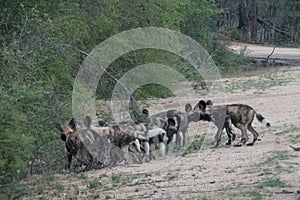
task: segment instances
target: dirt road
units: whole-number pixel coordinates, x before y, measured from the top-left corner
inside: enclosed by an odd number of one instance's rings
[[[272,127],[268,129],[255,120],[254,127],[260,134],[260,140],[252,147],[243,146],[239,148],[225,145],[226,136],[223,137],[222,145],[211,150],[210,143],[216,131],[215,127],[209,123],[192,123],[189,128],[190,139],[197,135],[205,135],[205,144],[199,151],[185,155],[171,155],[138,165],[123,166],[107,169],[90,171],[78,174],[56,175],[50,180],[40,177],[31,177],[24,181],[31,190],[23,199],[294,199],[300,198],[300,153],[292,150],[288,145],[300,146],[300,67],[291,67],[289,68],[275,68],[256,75],[238,78],[228,78],[221,81],[225,88],[223,95],[226,97],[226,103],[243,103],[251,105],[257,111],[263,114],[271,123]],[[170,98],[156,102],[165,105],[172,105],[177,100]],[[151,112],[159,111],[154,104],[150,108]],[[197,99],[186,99],[187,102],[197,102]],[[216,99],[216,104],[223,104]],[[235,129],[236,134],[240,135],[239,131]]]
[[[228,47],[238,53],[241,52],[245,52],[245,55],[252,57],[265,58],[273,51],[274,46],[264,46],[252,44],[238,43],[231,43]],[[300,60],[300,49],[298,48],[297,48],[275,47],[274,52],[270,57],[270,58],[287,59]]]
[[[31,177],[23,182],[31,189],[29,193],[24,199],[296,199],[300,197],[300,153],[292,150],[288,145],[300,146],[300,67],[284,67],[265,70],[255,75],[249,75],[239,78],[228,78],[220,80],[223,90],[219,94],[206,96],[200,95],[203,99],[213,99],[216,104],[233,103],[242,103],[251,105],[258,112],[263,114],[271,122],[272,126],[269,130],[255,120],[253,124],[255,128],[260,134],[260,140],[252,147],[243,147],[239,148],[225,145],[226,138],[224,135],[222,145],[215,149],[210,148],[210,144],[216,131],[215,127],[209,122],[193,123],[189,126],[190,144],[195,136],[204,136],[204,144],[199,151],[182,156],[184,150],[178,154],[170,154],[162,158],[138,165],[121,166],[109,169],[95,170],[79,174],[55,175],[53,179],[48,180],[43,177]],[[246,46],[246,54],[253,57],[267,57],[274,47],[261,47],[254,45],[232,44],[231,48],[238,52]],[[300,49],[276,48],[271,58],[290,59],[300,59]],[[153,113],[161,112],[161,108],[172,109],[179,99],[169,98],[163,100],[151,101],[149,109]],[[195,103],[199,100],[187,98],[182,101],[186,103]],[[240,135],[239,131],[235,129],[236,134]]]

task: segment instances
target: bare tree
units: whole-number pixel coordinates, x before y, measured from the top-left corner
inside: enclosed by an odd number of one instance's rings
[[[257,40],[257,24],[258,8],[258,4],[257,0],[252,0],[252,10],[251,25],[251,40],[252,42],[256,42]]]

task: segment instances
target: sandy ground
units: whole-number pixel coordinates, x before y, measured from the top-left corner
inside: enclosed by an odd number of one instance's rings
[[[300,199],[300,153],[292,150],[288,145],[300,146],[300,67],[283,67],[264,70],[255,75],[238,78],[227,78],[219,81],[226,89],[217,95],[209,95],[217,104],[232,103],[242,103],[250,105],[258,112],[263,114],[271,123],[272,127],[268,129],[255,120],[253,126],[260,134],[260,140],[253,146],[234,147],[225,145],[226,140],[225,133],[221,145],[216,148],[210,148],[210,143],[217,129],[211,123],[203,122],[190,124],[189,131],[190,143],[194,135],[201,135],[205,138],[203,147],[198,151],[182,156],[182,152],[176,155],[170,154],[163,158],[159,158],[146,163],[99,170],[94,170],[78,174],[56,174],[50,180],[44,177],[34,176],[23,181],[30,188],[30,192],[22,199],[258,199]],[[172,108],[176,104],[177,98],[170,98],[162,100],[158,100],[149,107],[152,113],[161,111],[161,104],[165,109]],[[194,104],[198,99],[187,99],[182,100]],[[240,132],[234,129],[239,137]],[[207,99],[207,95],[202,98]]]

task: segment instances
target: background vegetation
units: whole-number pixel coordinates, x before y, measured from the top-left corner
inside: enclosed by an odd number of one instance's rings
[[[122,0],[64,0],[50,1],[42,0],[38,1],[28,0],[0,0],[0,6],[0,138],[0,194],[0,198],[12,198],[25,192],[19,186],[19,180],[31,173],[49,173],[61,171],[64,147],[52,123],[68,121],[71,117],[71,96],[74,79],[79,68],[86,55],[80,52],[89,52],[97,45],[109,37],[126,30],[141,27],[155,26],[168,28],[180,31],[198,41],[213,57],[222,72],[229,72],[238,68],[243,64],[245,58],[233,55],[225,46],[226,41],[237,40],[266,43],[276,45],[290,45],[297,46],[299,39],[299,1],[284,0],[280,1],[245,0],[241,1],[233,0],[155,0],[151,1],[143,0],[134,0],[130,1]],[[118,78],[133,66],[150,62],[155,62],[171,66],[183,73],[192,81],[199,81],[202,77],[195,77],[189,69],[189,65],[179,58],[166,52],[161,52],[157,50],[143,50],[126,54],[117,60],[109,67],[108,71]],[[97,99],[109,99],[111,89],[116,82],[108,76],[104,75],[99,84],[106,87],[97,88]],[[137,95],[144,97],[152,96],[166,97],[165,92],[151,93],[154,86],[149,85],[142,90],[137,91]]]

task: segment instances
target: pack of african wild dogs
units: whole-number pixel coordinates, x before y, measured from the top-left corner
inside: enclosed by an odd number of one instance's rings
[[[146,108],[140,111],[134,121],[127,121],[115,123],[108,123],[102,120],[96,119],[92,119],[91,116],[86,116],[81,124],[74,118],[67,124],[55,123],[56,129],[61,133],[61,140],[65,143],[66,155],[65,169],[68,170],[85,171],[85,170],[129,164],[147,162],[158,157],[164,157],[170,152],[179,152],[186,144],[188,127],[191,122],[201,123],[201,121],[207,121],[213,123],[217,129],[212,146],[217,147],[221,142],[222,133],[226,132],[228,139],[225,144],[230,146],[237,137],[233,130],[233,126],[240,130],[240,141],[235,142],[234,147],[240,147],[245,145],[250,146],[254,145],[257,140],[259,135],[257,131],[253,128],[252,123],[255,118],[267,127],[271,126],[270,122],[261,114],[256,112],[250,105],[241,104],[214,105],[211,100],[206,101],[200,100],[194,107],[190,104],[185,104],[185,111],[170,110],[150,116],[149,112]],[[249,141],[247,130],[252,134],[252,141]]]

